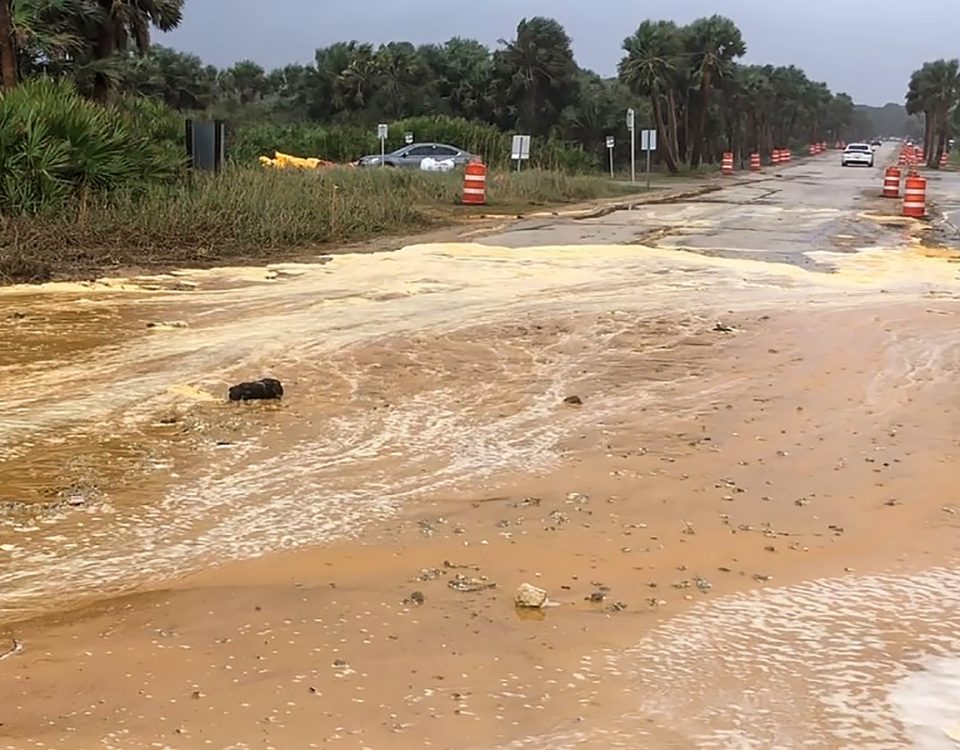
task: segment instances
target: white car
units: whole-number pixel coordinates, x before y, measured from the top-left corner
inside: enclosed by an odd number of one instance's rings
[[[850,143],[843,151],[841,157],[841,166],[846,167],[852,165],[864,165],[870,167],[874,167],[874,152],[871,146],[866,143]]]

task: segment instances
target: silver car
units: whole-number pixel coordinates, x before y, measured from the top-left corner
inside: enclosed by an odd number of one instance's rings
[[[475,158],[472,154],[447,144],[433,143],[415,143],[386,154],[382,160],[382,166],[397,167],[420,168],[424,159],[432,159],[438,162],[452,160],[456,166],[464,166]],[[381,165],[381,155],[369,155],[363,157],[358,161],[358,165],[364,167]]]

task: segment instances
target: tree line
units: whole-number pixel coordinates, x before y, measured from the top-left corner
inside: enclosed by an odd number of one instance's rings
[[[938,169],[941,157],[948,148],[949,141],[960,129],[960,65],[960,61],[940,59],[925,64],[912,74],[905,99],[907,112],[912,115],[923,116],[923,138],[925,153],[929,167]]]
[[[247,59],[222,70],[205,63],[197,56],[150,44],[150,29],[170,30],[181,23],[183,0],[0,0],[0,62],[6,89],[28,76],[45,75],[72,79],[81,92],[103,102],[119,91],[158,100],[182,112],[205,112],[235,122],[297,122],[371,127],[381,121],[440,114],[576,144],[597,157],[603,156],[605,135],[626,139],[625,110],[636,109],[638,126],[656,127],[661,134],[658,156],[670,171],[718,159],[723,150],[744,154],[824,140],[847,140],[868,135],[869,123],[847,94],[831,92],[825,83],[812,81],[797,66],[741,65],[747,47],[739,28],[728,18],[713,15],[682,26],[668,21],[644,21],[622,44],[623,53],[616,76],[606,77],[578,66],[567,31],[554,19],[539,17],[520,20],[514,35],[493,49],[466,37],[419,46],[401,40],[377,46],[352,40],[318,49],[311,64],[292,64],[270,71]]]

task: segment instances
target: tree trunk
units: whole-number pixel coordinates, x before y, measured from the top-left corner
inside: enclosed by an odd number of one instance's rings
[[[661,141],[658,145],[662,153],[666,165],[671,174],[677,174],[678,168],[676,156],[671,147],[671,139],[666,127],[663,116],[662,107],[662,103],[658,94],[654,91],[651,95],[651,102],[653,110],[656,127],[661,137]]]
[[[16,87],[18,78],[17,71],[17,54],[12,21],[11,0],[0,0],[0,84],[5,91]]]
[[[677,167],[683,160],[683,153],[680,147],[678,118],[677,117],[677,106],[673,89],[669,88],[667,93],[668,119],[670,146]]]
[[[929,162],[930,154],[932,150],[933,136],[935,125],[935,115],[932,110],[928,110],[924,113],[925,115],[924,150]]]
[[[703,77],[701,85],[697,127],[693,138],[692,151],[690,163],[691,169],[697,168],[701,164],[703,149],[707,135],[708,111],[711,76],[711,71],[709,67],[705,67],[703,71]]]
[[[105,60],[114,54],[116,50],[115,20],[108,16],[105,20],[94,43],[93,58],[98,61]],[[106,103],[111,95],[111,81],[104,73],[98,72],[94,75],[93,88],[93,99],[101,103]]]

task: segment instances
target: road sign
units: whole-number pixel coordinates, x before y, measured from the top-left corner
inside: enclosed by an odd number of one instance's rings
[[[632,108],[628,108],[626,115],[626,120],[627,128],[631,130],[635,129],[635,110]]]
[[[377,131],[377,135],[380,142],[381,150],[380,165],[381,167],[385,166],[385,142],[388,136],[388,125],[382,123],[378,125]]]
[[[646,186],[649,191],[650,188],[651,174],[651,155],[657,148],[657,130],[648,129],[641,132],[641,149],[646,152]]]
[[[613,149],[615,145],[615,137],[613,136],[606,136],[606,147],[609,149]]]
[[[515,135],[512,140],[511,155],[511,159],[517,161],[517,170],[520,171],[522,160],[529,160],[530,156],[531,135]]]
[[[610,176],[613,178],[615,173],[614,168],[614,157],[615,137],[609,134],[606,138],[606,148],[608,149],[609,157]]]
[[[411,132],[406,132],[404,135],[405,144],[410,145],[414,142],[414,134]]]
[[[631,157],[631,183],[636,183],[636,123],[635,110],[630,107],[627,111],[626,121],[630,135]]]

